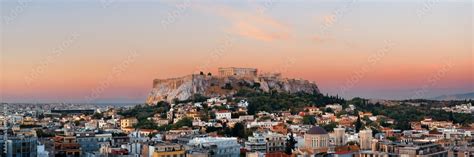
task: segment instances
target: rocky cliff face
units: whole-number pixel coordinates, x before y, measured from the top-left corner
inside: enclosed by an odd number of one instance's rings
[[[285,78],[264,76],[252,77],[238,77],[232,76],[226,77],[199,75],[189,75],[183,77],[167,79],[155,79],[153,83],[153,88],[147,99],[147,104],[155,104],[160,101],[166,101],[171,102],[175,99],[186,100],[190,98],[195,94],[201,94],[208,97],[223,96],[229,96],[235,94],[240,89],[244,87],[260,88],[262,91],[267,92],[274,90],[281,92],[285,92],[294,93],[298,92],[313,93],[319,93],[319,90],[316,84],[306,80],[291,79]]]

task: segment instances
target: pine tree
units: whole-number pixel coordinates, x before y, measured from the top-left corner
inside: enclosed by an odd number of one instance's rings
[[[233,137],[245,138],[245,126],[241,123],[236,123],[232,129],[231,128],[231,133]]]
[[[453,122],[453,123],[457,123],[456,119],[454,118],[454,114],[451,110],[451,112],[449,112],[449,120]]]
[[[291,133],[289,137],[286,141],[285,153],[289,155],[291,155],[293,150],[296,148],[296,144],[297,142],[294,137],[293,133],[291,131]]]
[[[361,116],[358,116],[355,126],[356,132],[359,132],[362,127],[362,123],[360,117]]]

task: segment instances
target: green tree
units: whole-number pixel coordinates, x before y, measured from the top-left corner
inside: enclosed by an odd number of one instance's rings
[[[396,141],[398,139],[396,137],[392,136],[391,137],[387,137],[388,140],[392,141]]]
[[[335,122],[331,122],[328,124],[322,125],[322,129],[323,127],[326,131],[330,132],[334,130],[334,128],[338,127],[337,126],[337,123]]]
[[[252,88],[256,90],[259,90],[261,86],[261,84],[257,82],[253,84]]]
[[[316,120],[314,116],[307,115],[303,117],[303,124],[308,125],[314,125],[316,122]]]
[[[387,124],[387,120],[383,119],[380,121],[380,126],[385,127],[389,127],[392,125],[388,123]]]
[[[207,103],[203,103],[201,104],[203,108],[203,109],[207,110],[209,107]]]
[[[303,107],[312,106],[321,107],[327,104],[335,103],[344,104],[346,100],[330,96],[325,96],[321,94],[317,93],[313,94],[300,92],[299,93],[295,93],[279,92],[275,90],[271,90],[270,92],[264,92],[260,90],[255,89],[251,87],[243,87],[238,90],[234,97],[240,98],[244,98],[248,101],[250,105],[248,109],[250,113],[261,111],[273,112],[278,111],[287,110],[291,109],[292,112],[298,111],[302,111]]]
[[[287,155],[291,155],[293,150],[296,148],[297,141],[296,141],[292,132],[291,132],[290,136],[287,138],[285,146],[285,152]]]
[[[38,119],[44,119],[45,115],[44,117],[44,113],[43,115],[42,113],[38,115]]]
[[[233,85],[232,87],[231,83],[226,83],[224,87],[222,87],[222,89],[231,90],[233,89]]]
[[[74,125],[76,126],[80,126],[81,122],[79,119],[78,121],[74,121]]]
[[[209,121],[209,117],[207,113],[207,112],[200,114],[200,119],[205,122]]]
[[[247,108],[247,113],[250,115],[255,115],[258,111],[257,112],[257,107],[254,103],[250,103]]]
[[[93,119],[101,119],[103,116],[103,114],[99,113],[94,113],[92,116]]]
[[[239,122],[238,124],[237,122],[231,130],[231,135],[234,137],[245,138],[246,136],[245,130],[245,126],[241,123]]]
[[[410,120],[406,119],[408,118],[402,118],[404,119],[400,119],[397,123],[396,127],[395,127],[396,129],[405,130],[409,130],[411,129]]]
[[[174,124],[174,128],[182,128],[184,126],[192,127],[192,119],[188,117],[185,117],[183,118]]]
[[[203,102],[207,100],[208,99],[210,98],[208,97],[207,97],[201,94],[194,94],[191,101],[194,102]]]
[[[151,133],[147,136],[151,139],[157,135],[157,133]]]
[[[54,137],[55,135],[55,133],[53,132],[44,132],[43,129],[37,129],[36,131],[37,137],[43,138],[46,137]]]
[[[210,115],[210,119],[216,119],[216,115],[215,112],[210,112],[209,117]]]
[[[360,116],[359,115],[355,124],[355,129],[357,133],[361,130],[363,124],[362,124]]]
[[[334,113],[333,109],[328,107],[326,107],[325,110],[326,113]]]
[[[176,104],[180,103],[180,100],[177,98],[173,98],[175,99],[172,99],[172,101],[175,105]]]
[[[156,129],[157,127],[157,125],[153,122],[147,119],[143,119],[143,120],[138,121],[138,123],[133,126],[134,128],[141,129]]]

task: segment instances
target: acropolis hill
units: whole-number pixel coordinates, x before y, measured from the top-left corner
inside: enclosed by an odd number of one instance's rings
[[[155,79],[153,82],[153,88],[146,101],[147,104],[155,104],[161,101],[171,102],[176,99],[181,100],[186,100],[190,98],[195,94],[200,94],[207,97],[230,96],[236,93],[240,89],[245,87],[256,88],[266,92],[274,90],[281,92],[295,93],[299,92],[312,93],[320,93],[316,84],[307,80],[282,78],[280,73],[266,74],[258,74],[257,69],[249,68],[239,68],[231,67],[229,68],[219,68],[219,72],[218,76],[212,76],[205,74],[193,74],[177,78],[161,79]]]

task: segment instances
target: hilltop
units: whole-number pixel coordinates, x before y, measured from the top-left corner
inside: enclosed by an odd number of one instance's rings
[[[207,97],[216,97],[221,96],[223,97],[235,95],[239,90],[244,88],[266,92],[274,91],[288,93],[297,93],[320,94],[318,87],[315,83],[307,80],[286,78],[282,78],[280,74],[269,74],[257,75],[255,70],[252,74],[242,73],[239,71],[232,74],[234,75],[226,75],[229,71],[221,71],[219,76],[206,75],[202,74],[193,74],[177,78],[161,79],[155,79],[153,82],[153,88],[148,97],[146,103],[149,104],[155,104],[161,101],[171,102],[175,100],[179,100],[181,101],[190,99],[193,95],[198,94]]]

